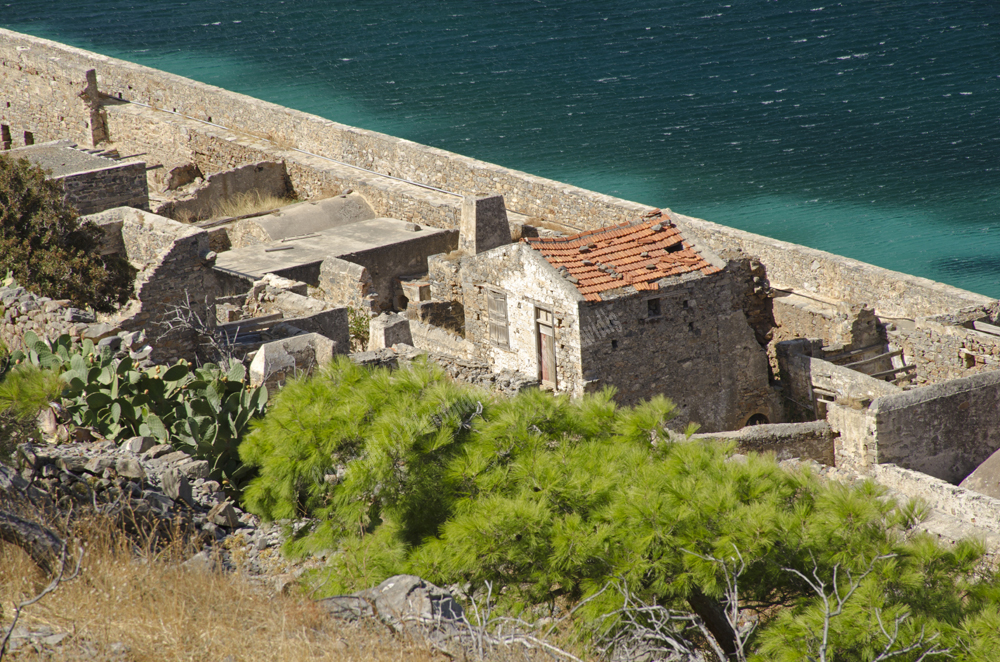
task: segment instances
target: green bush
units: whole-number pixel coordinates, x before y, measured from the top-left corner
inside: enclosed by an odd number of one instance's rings
[[[323,590],[334,593],[360,589],[398,572],[412,572],[437,583],[503,586],[504,607],[539,614],[545,605],[584,605],[576,614],[576,631],[601,641],[624,628],[622,587],[645,604],[696,615],[705,629],[690,632],[691,621],[676,621],[676,636],[717,647],[732,659],[786,660],[817,659],[842,660],[874,659],[887,646],[894,659],[913,660],[938,645],[960,660],[992,659],[976,635],[998,624],[996,575],[982,564],[983,545],[970,541],[947,549],[916,530],[920,508],[897,505],[869,482],[856,489],[821,482],[807,473],[784,471],[768,456],[734,459],[729,444],[675,441],[663,429],[674,407],[661,397],[631,409],[617,408],[610,390],[574,401],[533,390],[503,401],[450,381],[439,368],[419,364],[412,370],[368,372],[343,359],[316,376],[288,384],[239,448],[242,459],[260,470],[245,492],[245,506],[266,518],[313,516],[319,523],[291,543],[290,551],[333,550]],[[846,600],[840,613],[828,606],[835,588]],[[726,609],[742,627],[727,626]]]
[[[90,307],[101,312],[110,312],[131,298],[136,270],[121,256],[101,256],[98,251],[103,231],[92,223],[80,224],[76,212],[63,202],[63,193],[59,184],[46,180],[44,171],[23,159],[14,159],[0,153],[0,273],[9,273],[19,284],[40,295],[58,299],[69,299],[78,307]]]
[[[89,339],[78,349],[65,334],[54,342],[42,341],[29,331],[24,337],[25,353],[18,351],[10,355],[13,361],[21,364],[18,373],[47,375],[59,383],[56,391],[68,421],[77,426],[93,428],[107,438],[122,440],[139,435],[152,437],[186,451],[196,458],[209,461],[211,475],[237,494],[250,471],[238,458],[238,443],[252,417],[263,415],[268,397],[266,387],[251,388],[246,382],[246,371],[241,363],[233,361],[227,370],[210,363],[197,368],[182,361],[170,367],[162,366],[140,369],[129,357],[117,359],[109,349],[98,351]],[[2,408],[5,383],[0,386],[0,404]]]

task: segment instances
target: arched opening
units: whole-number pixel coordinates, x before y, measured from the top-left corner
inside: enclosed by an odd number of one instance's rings
[[[769,420],[765,414],[761,413],[755,413],[747,419],[744,427],[768,424]]]

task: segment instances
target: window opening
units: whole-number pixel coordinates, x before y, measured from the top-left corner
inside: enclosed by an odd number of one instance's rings
[[[490,342],[504,348],[509,348],[509,340],[507,308],[507,298],[505,293],[492,290],[487,290],[487,297],[488,309]]]
[[[653,317],[657,317],[661,315],[661,301],[657,298],[652,299],[647,299],[647,317],[651,318]]]

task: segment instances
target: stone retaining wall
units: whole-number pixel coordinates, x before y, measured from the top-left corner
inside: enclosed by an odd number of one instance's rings
[[[113,100],[132,101],[236,131],[274,145],[294,148],[394,177],[435,186],[462,195],[502,194],[510,210],[533,217],[570,222],[584,230],[628,221],[651,208],[386,135],[344,125],[157,70],[3,29],[0,33],[0,61],[24,99],[30,98],[29,89],[45,85],[57,105],[83,117],[78,98],[82,73],[94,68],[98,90]],[[3,122],[20,129],[45,114],[45,107],[34,103],[29,108],[20,103],[0,116]],[[35,124],[44,139],[67,137],[83,142],[91,139],[81,127],[72,135],[61,131],[58,123]],[[125,133],[145,130],[141,123],[130,130],[120,123],[112,128],[113,140],[126,140]],[[240,151],[238,143],[216,144],[218,151]],[[236,157],[228,168],[261,158]],[[218,129],[210,126],[201,131],[207,134]],[[288,171],[294,182],[293,166]]]

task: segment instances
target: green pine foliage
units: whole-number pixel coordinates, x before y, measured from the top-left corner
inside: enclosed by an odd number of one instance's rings
[[[98,251],[103,231],[92,223],[81,224],[74,209],[64,203],[60,184],[46,180],[44,170],[23,159],[15,159],[0,153],[0,273],[8,273],[21,285],[37,294],[55,299],[69,299],[78,307],[91,307],[98,312],[111,312],[131,298],[136,270],[121,256],[101,256]]]
[[[983,561],[984,546],[974,541],[947,548],[917,531],[920,507],[896,504],[871,482],[854,487],[822,483],[807,472],[786,472],[769,456],[734,457],[731,445],[677,440],[663,426],[675,414],[672,403],[660,397],[633,408],[618,408],[610,390],[575,400],[535,390],[501,400],[449,380],[439,368],[424,363],[408,371],[365,370],[342,358],[314,377],[289,383],[240,447],[241,457],[260,472],[245,491],[245,506],[266,518],[313,517],[318,524],[300,532],[291,550],[332,550],[323,591],[336,594],[370,586],[395,573],[412,572],[437,583],[503,587],[505,608],[540,615],[558,605],[584,605],[573,615],[577,634],[601,640],[623,627],[621,618],[607,618],[624,604],[620,586],[645,603],[698,615],[728,658],[764,660],[873,660],[883,653],[899,660],[944,659],[934,649],[963,660],[996,660],[997,651],[981,642],[982,632],[997,633],[1000,583]],[[736,586],[741,625],[739,633],[714,619],[733,601]],[[678,633],[707,647],[710,641],[680,622]]]

